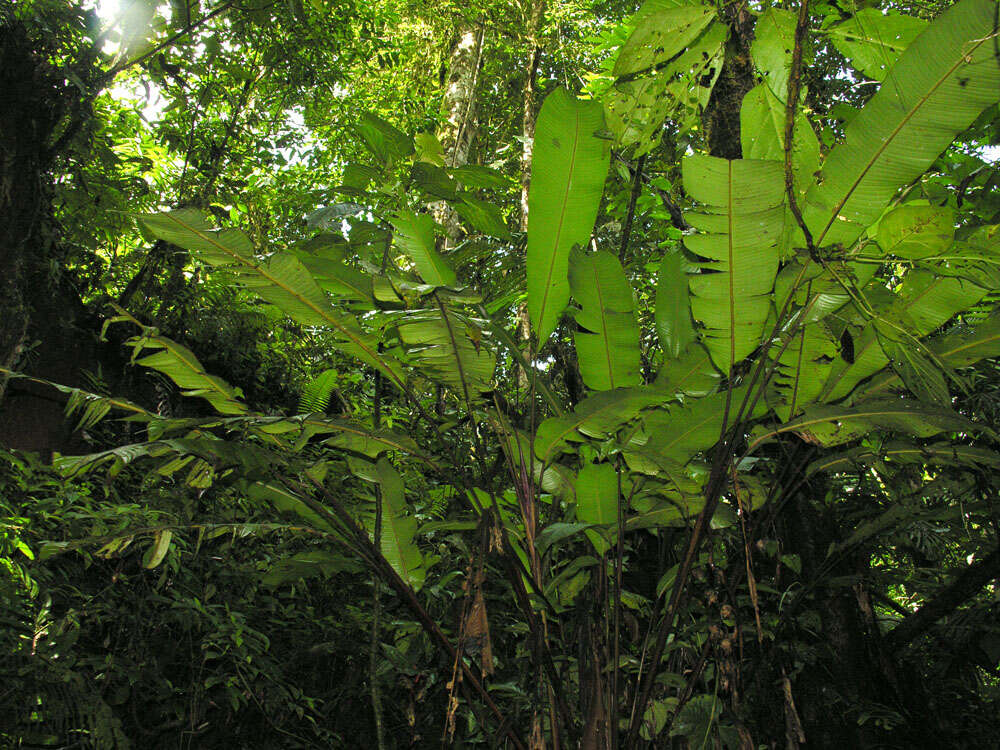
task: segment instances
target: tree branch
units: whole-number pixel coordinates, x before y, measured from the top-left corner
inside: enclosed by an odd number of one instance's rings
[[[918,610],[902,620],[885,638],[886,647],[890,652],[899,650],[930,629],[937,621],[956,610],[959,606],[974,596],[989,582],[1000,577],[1000,546],[984,558],[975,562],[959,574],[953,582],[940,591]]]

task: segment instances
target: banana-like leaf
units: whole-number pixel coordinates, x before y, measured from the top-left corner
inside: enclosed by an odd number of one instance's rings
[[[338,533],[339,529],[328,520],[314,510],[297,495],[283,486],[269,482],[258,482],[247,486],[247,494],[251,499],[262,502],[267,502],[280,512],[293,514],[301,518],[315,528],[330,533]]]
[[[878,328],[891,326],[896,332],[908,334],[910,346],[919,346],[915,339],[928,335],[949,320],[957,313],[967,309],[984,297],[987,290],[963,279],[939,277],[927,271],[916,270],[908,274],[898,290],[896,300],[879,312],[879,320],[868,323],[860,335],[854,338],[854,360],[852,364],[839,359],[833,366],[820,394],[821,400],[834,401],[844,397],[859,383],[888,365],[891,361],[880,345]]]
[[[578,403],[572,413],[566,415],[545,420],[537,429],[534,444],[535,455],[546,463],[572,442],[582,442],[589,438],[604,439],[638,416],[642,409],[665,402],[664,396],[649,388],[623,388],[615,390],[596,393]]]
[[[619,497],[617,472],[611,463],[586,463],[577,475],[576,486],[576,515],[579,522],[610,527],[617,523]],[[585,532],[599,554],[603,554],[611,547],[608,538],[597,530],[589,529]]]
[[[705,325],[704,342],[717,366],[725,374],[759,345],[771,306],[771,295],[780,257],[785,215],[785,199],[783,165],[774,161],[748,160],[730,161],[709,156],[697,155],[685,158],[683,165],[684,186],[689,195],[704,206],[702,212],[685,214],[686,219],[700,232],[685,238],[685,245],[693,252],[710,260],[701,265],[702,274],[688,276],[693,317]]]
[[[689,264],[678,250],[665,255],[658,270],[655,315],[655,321],[661,346],[667,359],[676,359],[696,337],[692,320],[686,273]]]
[[[259,263],[253,256],[253,246],[246,234],[236,229],[215,230],[200,212],[188,209],[163,213],[140,215],[141,222],[159,238],[188,250],[210,265],[231,267],[240,282],[298,322],[306,325],[330,328],[340,340],[332,345],[380,370],[396,385],[403,387],[403,377],[398,363],[379,353],[376,340],[362,330],[356,319],[333,308],[320,287],[300,260],[290,253],[277,253],[264,263]]]
[[[816,374],[827,371],[830,363],[840,356],[836,339],[821,321],[800,327],[781,352],[777,362],[772,384],[778,397],[772,404],[781,421],[786,421],[801,412],[803,408],[817,399],[823,388],[824,379]]]
[[[698,453],[707,450],[716,444],[721,437],[728,394],[723,392],[684,404],[651,412],[645,416],[643,429],[632,438],[629,448],[657,458],[680,464],[686,463]],[[748,392],[745,386],[732,390],[727,423],[732,424]],[[756,418],[764,414],[767,408],[762,399],[758,399],[752,412],[743,416],[744,420]]]
[[[930,445],[918,445],[911,442],[892,442],[876,452],[865,446],[830,455],[809,464],[806,470],[807,477],[822,472],[848,472],[860,470],[879,460],[887,460],[905,463],[929,464],[941,466],[984,467],[1000,469],[1000,456],[995,451],[947,442],[938,443]]]
[[[820,183],[809,190],[802,213],[817,245],[852,245],[878,217],[899,188],[918,178],[961,131],[968,127],[985,108],[996,104],[1000,95],[1000,64],[997,57],[995,0],[963,0],[942,13],[907,49],[887,75],[878,93],[847,125],[845,142],[832,149],[823,166]]]
[[[713,365],[707,350],[699,343],[691,342],[677,358],[665,363],[658,374],[654,386],[656,390],[665,394],[668,400],[677,399],[683,401],[689,398],[698,398],[712,394],[717,390],[720,380],[720,375]]]
[[[496,361],[495,354],[490,347],[478,322],[446,307],[442,309],[430,309],[408,313],[397,326],[400,338],[406,346],[410,359],[425,377],[450,386],[466,400],[478,398],[480,393],[491,390]]]
[[[241,392],[217,376],[209,375],[194,354],[188,349],[170,339],[152,333],[152,329],[144,328],[144,333],[130,342],[134,347],[133,358],[134,363],[157,370],[168,376],[182,391],[182,395],[205,398],[220,414],[233,415],[247,413],[248,407],[240,400]],[[138,358],[139,354],[147,350],[159,350],[152,354]]]
[[[529,316],[541,346],[553,331],[569,299],[568,267],[570,250],[576,245],[587,246],[596,219],[610,160],[610,141],[599,136],[605,126],[602,108],[597,102],[580,100],[561,88],[550,93],[542,106],[536,125],[528,203],[527,282]]]
[[[381,552],[396,572],[416,590],[420,589],[426,576],[425,561],[415,541],[417,522],[414,517],[407,515],[403,482],[399,474],[387,459],[381,457],[376,465],[376,478],[381,489],[382,503]]]
[[[422,279],[428,284],[435,286],[454,287],[457,283],[457,276],[446,260],[435,248],[434,221],[430,214],[416,214],[411,211],[402,210],[391,221],[395,231],[395,242],[411,259]]]
[[[963,327],[925,342],[928,348],[933,354],[936,360],[951,369],[966,367],[985,358],[1000,356],[1000,316],[994,316],[980,323],[971,330]],[[886,371],[860,387],[857,392],[858,398],[869,398],[878,394],[882,394],[889,389],[899,385],[900,377],[895,371]]]
[[[748,452],[752,452],[757,446],[783,433],[794,433],[807,442],[827,447],[839,445],[861,438],[878,429],[906,434],[915,437],[927,437],[944,432],[978,433],[985,429],[953,411],[901,399],[868,402],[854,406],[831,406],[815,405],[808,408],[801,417],[778,427],[756,430]]]
[[[829,28],[826,33],[834,45],[852,64],[856,69],[873,80],[882,81],[904,51],[926,28],[928,24],[926,20],[902,14],[892,10],[885,12],[875,8],[863,8],[852,17]]]
[[[637,385],[641,382],[640,368],[639,332],[632,289],[617,258],[608,252],[600,251],[593,254],[573,253],[569,274],[572,295],[581,306],[575,317],[579,329],[574,335],[581,375],[586,385],[595,390],[606,390]]]

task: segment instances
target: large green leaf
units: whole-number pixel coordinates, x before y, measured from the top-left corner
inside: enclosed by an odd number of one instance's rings
[[[655,320],[661,346],[667,359],[676,359],[696,337],[691,316],[690,299],[688,293],[686,271],[690,265],[679,251],[667,253],[661,262],[657,277]]]
[[[925,342],[935,359],[950,369],[962,368],[988,357],[1000,357],[1000,316],[994,316],[980,323],[972,329],[962,327]],[[900,385],[900,376],[892,370],[879,374],[869,382],[861,386],[857,392],[859,397],[868,397],[884,393],[888,390]]]
[[[434,219],[428,214],[416,214],[411,211],[401,210],[391,221],[395,231],[394,239],[397,245],[410,257],[422,279],[427,283],[436,286],[454,287],[458,282],[455,272],[435,248],[434,229]]]
[[[529,315],[540,345],[552,333],[569,299],[568,263],[570,250],[576,245],[587,246],[595,222],[610,159],[610,141],[599,136],[604,127],[603,109],[597,102],[579,100],[563,89],[556,89],[545,99],[536,124],[528,204],[527,281]]]
[[[898,206],[881,218],[878,225],[877,236],[878,244],[883,251],[901,258],[915,260],[941,254],[951,246],[955,232],[955,211],[949,207],[910,203]]]
[[[846,141],[833,149],[824,163],[820,183],[809,191],[803,213],[817,245],[851,245],[878,217],[899,188],[918,178],[962,130],[969,126],[982,111],[1000,99],[1000,65],[996,56],[996,0],[963,0],[943,13],[910,45],[886,77],[879,91],[846,128]]]
[[[480,393],[491,389],[496,360],[495,354],[487,344],[478,322],[446,308],[414,311],[407,314],[398,325],[399,337],[406,346],[411,362],[419,368],[424,376],[447,385],[454,389],[466,400],[478,397]]]
[[[705,324],[704,342],[717,366],[725,374],[759,345],[771,305],[771,295],[781,253],[781,242],[784,231],[785,201],[783,166],[775,161],[745,160],[730,161],[696,154],[683,160],[684,187],[692,198],[703,205],[702,212],[686,214],[686,218],[700,232],[685,238],[685,245],[693,252],[710,260],[701,265],[702,274],[688,276],[693,317]]]
[[[381,457],[376,465],[376,475],[381,492],[382,502],[381,552],[396,572],[416,590],[421,587],[426,575],[425,561],[415,541],[417,522],[414,517],[407,515],[403,482],[399,474],[387,459]]]
[[[754,64],[763,76],[766,85],[782,103],[786,100],[789,75],[792,64],[792,54],[795,44],[796,12],[775,7],[770,7],[760,16],[755,27],[754,40],[751,45],[751,54]]]
[[[644,418],[643,430],[634,436],[628,448],[679,464],[684,464],[698,453],[707,450],[716,444],[721,437],[724,417],[731,425],[748,393],[745,387],[732,390],[732,394],[720,393],[677,406],[650,412]],[[760,398],[751,414],[744,415],[744,419],[754,418],[763,414],[767,409]],[[726,414],[727,397],[729,400],[729,414]]]
[[[369,112],[362,112],[354,126],[359,136],[372,153],[381,161],[390,163],[413,154],[415,150],[413,139],[383,119]]]
[[[246,413],[249,408],[240,400],[241,392],[217,376],[209,375],[200,362],[190,350],[166,337],[156,335],[152,328],[144,328],[144,334],[129,341],[134,348],[132,362],[161,372],[172,380],[182,390],[182,395],[205,398],[220,414],[233,415]],[[155,353],[138,358],[139,353],[155,349]]]
[[[919,445],[909,441],[891,442],[876,452],[867,447],[861,447],[825,456],[810,464],[805,471],[807,476],[822,472],[846,472],[858,470],[880,460],[897,461],[903,463],[922,463],[947,466],[987,466],[994,469],[1000,469],[1000,455],[992,450],[961,445],[951,442],[942,442],[931,445]]]
[[[635,146],[634,156],[639,156],[655,148],[661,142],[661,126],[667,118],[674,120],[682,132],[697,126],[722,67],[724,47],[729,32],[726,24],[713,20],[702,33],[688,45],[686,49],[668,62],[655,66],[646,74],[632,74],[619,78],[603,97],[609,130],[615,135],[617,143],[624,147]],[[636,16],[636,34],[657,11],[643,12],[650,6],[667,4],[647,2]]]
[[[402,387],[403,378],[399,365],[378,351],[377,341],[362,330],[355,318],[332,307],[322,290],[299,259],[290,253],[277,253],[264,263],[258,262],[254,256],[252,243],[243,232],[233,229],[216,230],[199,211],[187,209],[157,214],[140,215],[141,222],[159,238],[190,251],[203,261],[215,266],[228,267],[243,285],[255,291],[267,302],[273,304],[294,320],[305,325],[330,328],[337,338],[331,345],[382,371],[392,382]]]
[[[786,115],[786,105],[763,83],[748,91],[743,100],[740,111],[742,156],[746,159],[760,159],[784,162],[784,134]],[[792,167],[794,184],[800,193],[804,193],[814,182],[814,176],[820,161],[819,142],[807,117],[801,109],[796,110],[796,117],[792,153]]]
[[[576,482],[576,517],[582,523],[606,526],[617,524],[619,495],[617,471],[611,463],[587,463],[579,472]],[[587,535],[600,555],[606,552],[610,545],[607,538],[598,531],[588,530]]]
[[[637,416],[642,409],[664,402],[665,396],[649,388],[635,388],[624,388],[596,393],[578,403],[572,413],[566,415],[545,420],[537,429],[534,444],[535,454],[546,463],[571,442],[583,442],[588,438],[605,439]]]
[[[851,61],[854,67],[868,77],[878,81],[882,81],[903,52],[926,28],[928,24],[926,20],[892,11],[884,12],[874,8],[863,8],[852,17],[828,29],[827,33],[837,50]]]
[[[899,289],[895,300],[879,312],[878,320],[869,322],[859,335],[854,337],[854,358],[852,364],[840,359],[833,367],[820,394],[822,400],[833,401],[844,397],[859,383],[888,365],[891,360],[882,349],[878,327],[894,329],[899,335],[908,335],[910,346],[919,346],[916,340],[932,332],[949,320],[957,313],[967,309],[987,294],[985,289],[962,279],[935,276],[931,272],[918,270],[908,274]]]
[[[715,9],[699,4],[684,4],[678,6],[655,11],[643,17],[620,51],[613,70],[615,77],[634,74],[654,67],[670,60],[700,36],[715,17]]]
[[[606,390],[640,384],[640,363],[639,334],[632,289],[617,258],[608,252],[600,251],[593,254],[575,253],[568,273],[572,294],[582,308],[575,314],[579,330],[574,334],[581,375],[586,385],[595,390]]]
[[[809,407],[801,417],[775,428],[763,428],[755,432],[749,451],[780,434],[792,432],[807,442],[827,447],[839,445],[867,436],[875,428],[917,437],[926,437],[947,431],[974,433],[982,429],[954,411],[900,399],[867,402],[854,406],[832,406],[816,405]]]

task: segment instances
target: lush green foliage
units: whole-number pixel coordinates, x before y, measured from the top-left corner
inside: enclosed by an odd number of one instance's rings
[[[83,175],[139,158],[156,196],[103,189],[135,217],[136,227],[94,219],[67,237],[108,265],[85,301],[111,307],[101,334],[128,346],[146,384],[118,399],[106,388],[58,387],[94,448],[51,462],[3,453],[2,597],[10,613],[0,667],[28,704],[4,696],[5,741],[46,745],[77,738],[94,746],[374,746],[669,747],[989,745],[997,739],[997,486],[1000,224],[996,169],[982,152],[1000,134],[1000,55],[996,1],[966,0],[932,13],[893,8],[709,6],[692,0],[650,0],[633,15],[616,6],[556,5],[542,34],[569,42],[546,55],[527,191],[525,232],[518,231],[516,138],[522,93],[481,90],[473,164],[456,164],[426,78],[430,47],[444,57],[436,9],[373,3],[360,19],[322,2],[233,9],[143,63],[171,104],[148,133],[135,132],[134,112],[95,118],[85,150],[115,144],[107,163],[69,161],[56,217],[69,218],[93,188]],[[521,47],[502,38],[503,4],[482,8],[480,41],[499,33],[473,69],[493,82]],[[73,47],[92,32],[64,23],[51,59],[83,60]],[[164,37],[153,22],[146,40],[122,38],[110,71]],[[584,11],[613,19],[587,39]],[[557,85],[583,70],[583,90]]]

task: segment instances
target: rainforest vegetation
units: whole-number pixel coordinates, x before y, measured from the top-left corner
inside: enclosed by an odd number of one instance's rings
[[[997,0],[441,0],[0,0],[0,748],[481,748],[612,750],[639,748],[983,748],[1000,746],[1000,12]]]

